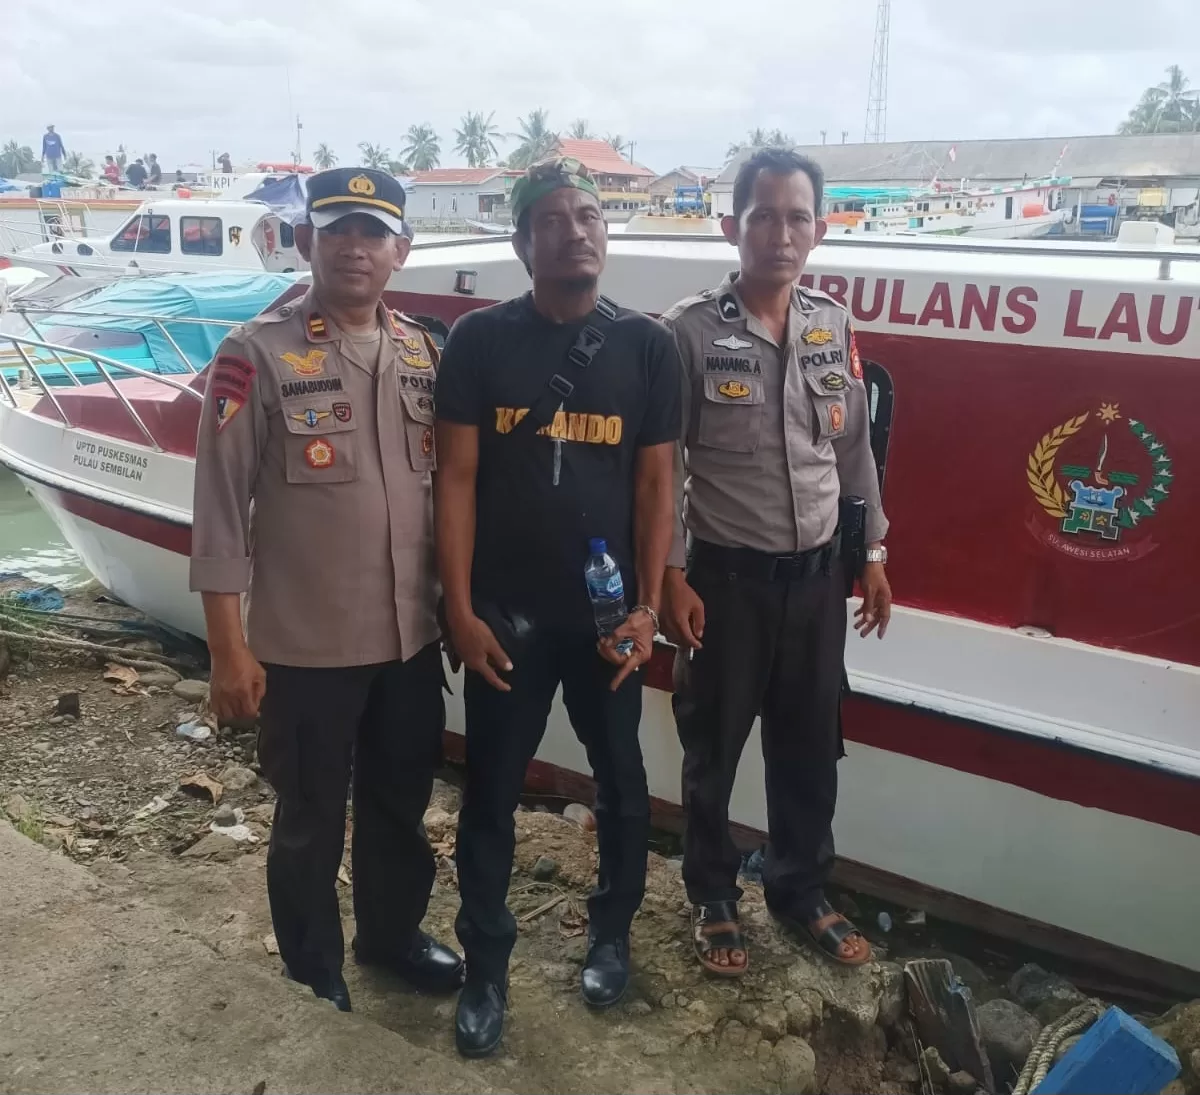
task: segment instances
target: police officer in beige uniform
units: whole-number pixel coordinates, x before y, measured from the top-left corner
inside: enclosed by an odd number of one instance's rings
[[[823,890],[833,858],[832,825],[840,751],[839,710],[846,628],[846,590],[838,536],[839,496],[858,496],[866,501],[867,562],[861,578],[864,600],[856,625],[862,635],[886,631],[891,597],[884,571],[886,522],[869,435],[869,406],[847,310],[824,294],[796,286],[809,252],[825,234],[819,215],[824,178],[817,164],[788,150],[762,150],[740,168],[733,192],[734,214],[723,220],[724,235],[739,249],[740,269],[715,289],[679,303],[662,317],[674,331],[684,366],[684,427],[678,485],[686,484],[680,528],[666,577],[664,628],[677,643],[675,714],[684,751],[683,788],[687,820],[683,872],[690,901],[694,950],[706,970],[731,976],[746,972],[748,955],[737,917],[739,855],[729,835],[728,808],[737,765],[756,714],[762,717],[769,839],[764,884],[767,904],[781,921],[811,938],[831,959],[857,965],[870,958],[869,943],[826,901]],[[691,541],[685,557],[684,527]]]
[[[202,592],[212,661],[212,705],[219,718],[260,718],[259,752],[264,772],[278,794],[267,864],[268,890],[275,933],[287,974],[348,1012],[336,876],[342,858],[347,790],[353,769],[353,885],[357,960],[387,967],[423,990],[452,991],[462,982],[460,957],[419,931],[435,875],[434,858],[421,825],[439,758],[444,716],[431,505],[435,347],[422,327],[382,306],[381,296],[389,277],[407,258],[402,186],[382,171],[339,169],[313,175],[308,182],[308,224],[295,227],[297,246],[312,268],[312,287],[302,299],[258,318],[228,336],[210,368],[197,445],[190,588]],[[241,594],[248,593],[247,627],[242,633]]]

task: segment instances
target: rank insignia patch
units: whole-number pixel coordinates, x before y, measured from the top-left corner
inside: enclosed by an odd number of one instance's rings
[[[327,329],[325,322],[322,317],[316,314],[309,315],[307,326],[310,338],[322,338],[326,337]]]

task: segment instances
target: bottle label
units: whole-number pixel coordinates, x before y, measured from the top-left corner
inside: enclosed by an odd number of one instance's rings
[[[614,598],[623,595],[623,581],[619,571],[608,579],[605,590],[608,596]]]

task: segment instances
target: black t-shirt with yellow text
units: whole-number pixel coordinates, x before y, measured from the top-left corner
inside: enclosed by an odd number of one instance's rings
[[[586,321],[559,325],[537,313],[530,293],[468,314],[458,319],[446,342],[437,376],[436,411],[439,420],[479,427],[476,537],[472,580],[474,594],[528,614],[541,625],[575,632],[594,628],[583,575],[590,537],[602,537],[621,569],[629,608],[637,601],[633,543],[634,473],[638,448],[678,441],[681,428],[680,364],[673,337],[664,326],[643,314],[621,308],[607,330],[605,343],[587,368],[570,364],[566,357]],[[576,386],[551,425],[539,431],[514,429],[524,412],[539,400],[556,372]],[[555,481],[556,448],[559,452],[557,485]]]

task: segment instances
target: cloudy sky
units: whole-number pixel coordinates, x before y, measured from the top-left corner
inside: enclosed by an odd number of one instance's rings
[[[329,143],[344,164],[357,162],[357,143],[371,140],[398,151],[409,124],[430,121],[442,137],[444,167],[455,164],[453,131],[464,110],[491,111],[505,133],[532,107],[546,106],[555,129],[585,117],[599,133],[619,133],[636,142],[635,158],[660,172],[679,164],[720,165],[728,145],[752,126],[780,127],[802,142],[863,138],[876,0],[693,0],[671,3],[630,0],[574,5],[557,0],[177,0],[112,3],[102,0],[0,0],[0,143],[15,137],[39,150],[45,124],[55,122],[69,149],[95,158],[122,142],[135,154],[155,150],[166,167],[208,163],[213,152],[229,150],[236,163],[287,159],[294,142],[294,116],[303,117],[305,157],[318,141]],[[1087,4],[1029,0],[964,5],[960,0],[892,0],[888,137],[899,139],[1074,135],[1111,132],[1146,85],[1162,80],[1166,65],[1178,62],[1200,85],[1200,0],[1088,0]]]

